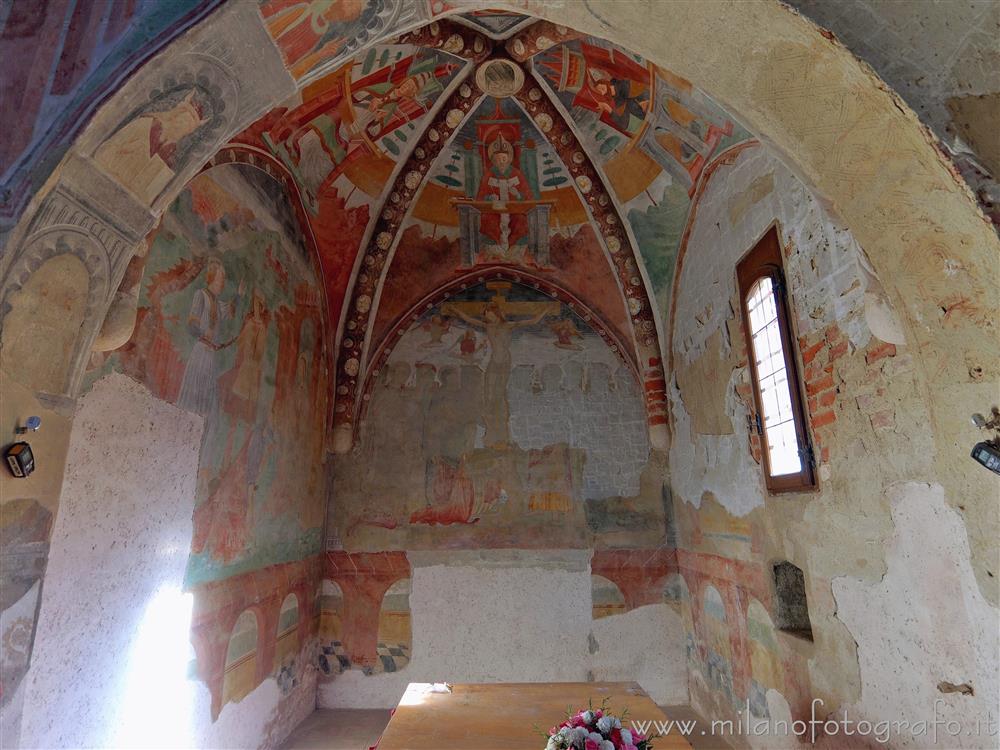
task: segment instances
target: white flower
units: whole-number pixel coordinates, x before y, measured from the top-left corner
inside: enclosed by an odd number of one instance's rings
[[[614,744],[609,740],[605,740],[600,743],[600,750],[615,750]]]
[[[608,716],[604,716],[597,720],[597,729],[603,734],[608,734],[614,727],[614,721],[612,717]]]
[[[594,714],[591,710],[586,710],[581,716],[585,723],[589,725],[594,722]]]
[[[589,739],[595,742],[599,745],[604,739],[600,733],[596,732],[591,732],[588,736]]]
[[[626,729],[621,729],[621,737],[625,745],[629,745],[632,744],[632,735],[630,730]]]
[[[615,728],[621,729],[622,725],[620,719],[617,717],[613,717],[614,723]]]
[[[582,727],[577,727],[572,730],[572,743],[577,746],[582,747],[588,737],[589,733],[587,729]]]

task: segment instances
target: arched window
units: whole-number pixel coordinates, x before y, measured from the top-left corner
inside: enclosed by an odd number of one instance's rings
[[[235,624],[227,647],[222,700],[223,705],[231,701],[239,701],[253,690],[256,685],[258,630],[257,618],[254,612],[248,609],[241,614]]]
[[[816,486],[812,450],[810,445],[794,353],[780,248],[776,229],[772,227],[737,266],[749,363],[756,408],[756,429],[762,440],[762,461],[767,489],[771,492],[801,491]]]

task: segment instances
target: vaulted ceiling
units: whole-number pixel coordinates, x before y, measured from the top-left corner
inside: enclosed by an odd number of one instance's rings
[[[673,265],[701,172],[722,153],[752,141],[749,133],[708,97],[681,78],[603,40],[513,13],[484,11],[435,22],[370,49],[333,71],[314,68],[314,50],[279,12],[268,23],[292,70],[307,82],[296,99],[272,111],[232,141],[228,159],[274,161],[291,175],[302,205],[302,216],[320,257],[328,303],[330,331],[337,333],[334,425],[343,441],[349,442],[373,379],[390,355],[396,337],[442,296],[488,279],[503,278],[531,285],[578,308],[645,385],[650,426],[665,422],[665,384],[659,336],[669,317]]]

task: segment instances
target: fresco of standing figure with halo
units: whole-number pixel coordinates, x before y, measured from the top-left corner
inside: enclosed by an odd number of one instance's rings
[[[194,513],[194,532],[186,582],[193,585],[317,553],[321,549],[323,432],[327,386],[323,346],[321,297],[311,257],[282,186],[266,173],[244,164],[216,166],[195,178],[171,206],[149,240],[135,329],[129,342],[114,352],[95,356],[91,378],[114,368],[145,384],[157,396],[204,418]]]

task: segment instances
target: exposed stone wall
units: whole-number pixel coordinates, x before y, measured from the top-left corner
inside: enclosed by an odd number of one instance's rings
[[[975,734],[974,713],[985,715],[996,696],[997,680],[975,676],[997,662],[996,628],[984,639],[982,623],[996,623],[997,611],[980,600],[966,552],[944,562],[939,572],[967,601],[958,615],[942,611],[940,588],[924,589],[901,577],[905,597],[880,581],[925,534],[912,524],[914,508],[925,508],[948,528],[958,520],[945,508],[926,457],[934,451],[919,398],[914,358],[903,342],[900,322],[859,246],[780,162],[760,148],[744,150],[714,171],[701,196],[681,262],[672,342],[676,377],[672,391],[675,437],[671,452],[671,472],[679,537],[678,568],[688,590],[690,687],[693,704],[711,716],[734,716],[749,704],[751,716],[770,721],[809,717],[810,701],[820,699],[817,716],[835,714],[873,721],[930,719],[941,693],[937,683],[981,680],[982,687],[959,702],[950,692],[938,709],[973,734],[957,741],[964,747],[989,747],[993,739]],[[764,490],[758,438],[748,427],[754,411],[734,268],[774,221],[779,229],[811,436],[817,452],[818,491],[771,496]],[[771,566],[785,559],[803,570],[813,638],[811,642],[781,630]],[[876,610],[879,622],[902,624],[899,648],[887,649],[871,618]],[[941,655],[933,669],[907,661],[904,642]],[[891,738],[894,746],[928,746],[918,733],[903,732]],[[777,740],[751,737],[740,741],[764,746]],[[713,385],[699,385],[701,373],[712,373]],[[868,619],[844,609],[852,605],[871,615]],[[960,508],[973,507],[980,498],[965,497]],[[870,598],[861,606],[858,596],[863,590]]]

